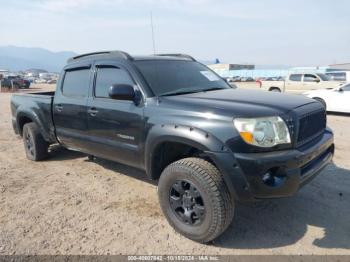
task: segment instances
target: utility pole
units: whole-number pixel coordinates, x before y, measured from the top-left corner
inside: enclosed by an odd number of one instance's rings
[[[153,19],[153,15],[151,10],[150,14],[151,24],[152,36],[153,50],[153,54],[156,54],[155,40],[154,33]]]

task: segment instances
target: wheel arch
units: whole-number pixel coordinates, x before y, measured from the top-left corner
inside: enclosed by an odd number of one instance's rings
[[[272,86],[269,88],[269,91],[278,90],[279,92],[283,92],[282,91],[280,87]]]
[[[213,135],[194,127],[180,125],[160,125],[158,126],[154,126],[150,131],[147,138],[145,146],[145,167],[148,177],[152,179],[158,179],[165,166],[170,163],[178,160],[183,157],[198,155],[212,162],[206,154],[205,151],[225,151],[227,150],[222,142]],[[168,150],[169,154],[164,159],[164,151],[161,150]]]
[[[39,128],[40,132],[46,141],[49,141],[50,139],[49,135],[43,128],[43,124],[39,117],[33,112],[22,110],[21,111],[17,111],[16,119],[18,131],[20,136],[24,135],[23,134],[23,128],[25,124],[33,122],[37,124]]]

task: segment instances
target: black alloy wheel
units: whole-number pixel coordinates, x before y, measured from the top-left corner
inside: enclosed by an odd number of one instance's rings
[[[24,139],[25,145],[26,150],[28,154],[30,154],[33,158],[35,154],[35,152],[33,137],[32,137],[30,132],[26,132],[25,135]]]
[[[202,223],[205,217],[205,207],[203,199],[200,193],[197,189],[191,182],[183,180],[177,180],[171,187],[169,198],[171,208],[178,218],[184,223],[190,225],[198,225]]]

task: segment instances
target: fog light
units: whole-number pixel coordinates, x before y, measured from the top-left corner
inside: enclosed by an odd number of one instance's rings
[[[270,169],[269,171],[262,176],[262,180],[264,183],[264,184],[272,187],[276,187],[280,186],[284,183],[285,179],[285,176],[281,176],[280,172],[278,172],[278,169]]]
[[[272,186],[274,185],[274,180],[275,182],[273,175],[269,172],[265,174],[264,174],[262,178],[263,182],[267,185]]]

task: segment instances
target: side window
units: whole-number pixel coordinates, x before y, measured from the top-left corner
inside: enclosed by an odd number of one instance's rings
[[[62,91],[65,96],[80,97],[85,97],[88,95],[88,91],[90,79],[90,69],[80,69],[78,70],[66,71],[64,78]]]
[[[299,81],[300,83],[302,76],[301,74],[291,74],[289,78],[290,81]]]
[[[119,68],[115,67],[103,66],[102,67],[98,67],[96,79],[95,84],[95,97],[106,98],[110,97],[109,96],[109,89],[112,85],[117,84],[125,84],[134,85],[134,83],[128,72],[126,70]]]
[[[318,79],[317,76],[310,74],[305,74],[304,77],[304,82],[317,82]]]

